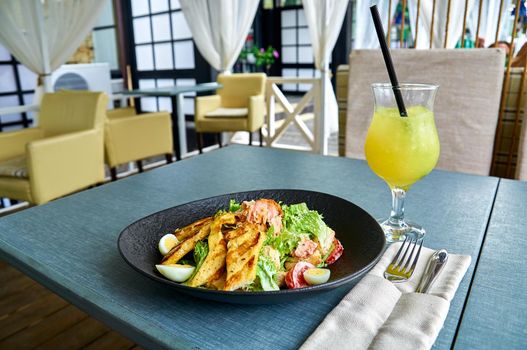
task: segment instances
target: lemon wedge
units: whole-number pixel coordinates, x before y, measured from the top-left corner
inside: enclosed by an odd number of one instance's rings
[[[172,248],[177,244],[178,244],[178,240],[175,235],[171,234],[165,234],[160,240],[158,246],[160,252],[163,256],[167,255]]]
[[[167,265],[156,265],[157,270],[164,276],[169,279],[176,282],[183,282],[189,279],[196,267],[189,265],[169,264]]]
[[[303,275],[307,283],[311,285],[318,285],[324,283],[326,283],[329,279],[330,275],[330,271],[329,269],[319,268],[310,268],[305,271]]]

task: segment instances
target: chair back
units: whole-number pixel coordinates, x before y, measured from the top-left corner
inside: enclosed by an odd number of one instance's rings
[[[409,83],[431,83],[440,85],[434,107],[435,118],[441,145],[441,153],[437,168],[481,175],[489,175],[491,166],[494,141],[499,111],[505,59],[503,51],[496,49],[439,49],[435,50],[393,50],[392,54],[399,81]],[[364,145],[367,132],[373,113],[373,97],[371,89],[371,83],[389,81],[382,55],[379,50],[355,50],[350,54],[348,92],[348,110],[346,128],[346,156],[360,158],[364,158]]]
[[[266,74],[262,73],[243,73],[239,74],[219,74],[217,80],[223,87],[216,92],[221,98],[221,106],[227,108],[240,108],[247,107],[249,103],[249,97],[257,95],[263,95],[265,91]]]
[[[516,178],[522,180],[527,180],[527,123],[524,118],[524,120],[522,123],[520,136],[517,162],[516,171]],[[527,106],[523,107],[527,109]]]
[[[42,97],[39,119],[39,128],[43,129],[46,137],[64,134],[79,131],[91,129],[102,126],[106,117],[106,107],[108,99],[107,95],[102,92],[80,91],[60,91],[53,93],[47,93]]]

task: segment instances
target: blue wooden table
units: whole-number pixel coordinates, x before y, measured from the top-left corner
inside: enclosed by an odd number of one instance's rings
[[[346,286],[320,296],[287,304],[255,306],[233,305],[204,301],[182,295],[135,272],[120,258],[116,245],[117,236],[126,225],[142,217],[162,209],[198,199],[231,192],[268,188],[308,189],[333,194],[354,202],[376,217],[386,216],[389,212],[390,196],[387,186],[373,174],[363,161],[252,147],[231,146],[99,187],[0,219],[0,257],[82,309],[147,348],[216,349],[291,349],[299,346],[352,286]],[[488,303],[477,296],[486,294],[487,300],[505,301],[511,289],[487,289],[488,276],[474,267],[494,269],[493,261],[499,253],[503,264],[512,256],[510,252],[498,252],[504,239],[522,240],[518,221],[511,221],[519,231],[500,232],[510,209],[506,206],[511,191],[517,195],[516,182],[507,182],[498,190],[500,179],[435,171],[412,188],[408,195],[406,213],[409,218],[420,223],[428,229],[426,245],[433,248],[445,248],[452,252],[472,255],[472,263],[452,303],[446,323],[435,344],[435,348],[446,349],[455,346],[470,348],[479,346],[475,333],[485,331],[486,317],[495,316],[482,310]],[[515,315],[494,309],[502,319],[496,320],[497,334],[504,325],[503,320],[510,319],[513,329],[499,344],[522,345],[511,338],[525,331],[525,299],[518,298],[524,311]],[[524,214],[511,220],[525,220],[527,185],[523,187],[523,202],[511,203],[511,209],[516,204]],[[520,269],[514,266],[504,274],[507,281]],[[521,257],[515,249],[515,258]],[[507,303],[511,308],[518,304]]]
[[[521,182],[501,179],[486,235],[473,280],[470,293],[455,344],[458,349],[527,349],[527,279],[525,275],[527,259],[527,182]]]

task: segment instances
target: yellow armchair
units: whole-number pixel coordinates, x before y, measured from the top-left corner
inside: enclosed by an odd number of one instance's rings
[[[39,117],[39,127],[17,131],[0,133],[0,197],[28,201],[35,204],[41,204],[88,187],[104,181],[104,162],[103,129],[107,97],[104,93],[81,91],[63,91],[55,93],[45,94],[42,100]]]
[[[159,112],[136,115],[134,108],[122,108],[106,112],[108,116],[105,128],[105,141],[106,161],[110,168],[111,174],[113,181],[117,178],[116,166],[130,162],[136,161],[141,172],[142,166],[141,160],[150,157],[164,155],[168,163],[172,162],[173,144],[171,122],[171,118],[169,112]]]
[[[266,75],[262,73],[245,73],[239,74],[219,75],[217,81],[223,86],[217,91],[217,95],[201,97],[196,97],[195,110],[195,119],[196,131],[198,134],[198,146],[201,153],[202,149],[201,133],[214,133],[244,131],[249,132],[250,138],[250,143],[252,143],[252,132],[259,130],[261,143],[261,128],[264,122],[265,110],[265,89]]]
[[[26,149],[26,145],[30,142],[40,139],[44,137],[44,131],[38,128],[30,128],[9,132],[4,132],[0,133],[0,162],[6,160],[24,155]]]

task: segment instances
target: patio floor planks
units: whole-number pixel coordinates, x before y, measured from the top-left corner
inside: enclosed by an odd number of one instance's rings
[[[123,350],[134,349],[141,349],[128,339],[115,332],[62,299],[4,262],[0,261],[0,349],[109,349]]]

